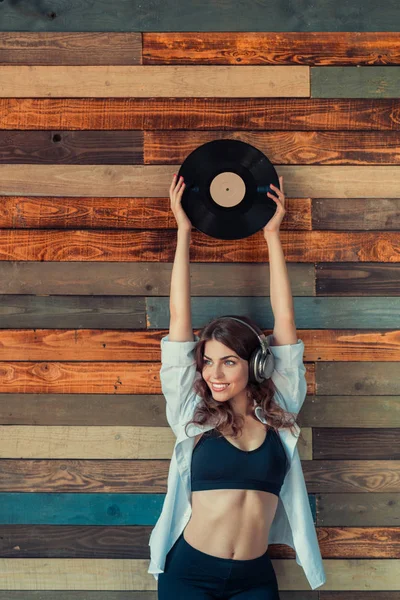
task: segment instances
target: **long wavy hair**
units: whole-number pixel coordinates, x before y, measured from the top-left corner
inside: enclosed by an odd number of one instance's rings
[[[202,375],[203,368],[205,343],[210,340],[215,340],[230,348],[242,359],[249,361],[252,354],[260,345],[257,337],[248,327],[230,318],[215,318],[200,331],[200,339],[197,343],[194,350],[196,365],[196,373],[194,385],[194,390],[201,399],[197,405],[192,419],[186,424],[185,429],[192,423],[200,426],[211,424],[222,434],[227,431],[235,438],[241,435],[244,423],[244,418],[234,413],[230,401],[222,403],[215,400],[207,384]],[[275,386],[271,378],[259,383],[252,383],[249,378],[247,386],[247,394],[249,401],[249,405],[253,406],[253,398],[262,407],[264,419],[268,420],[268,426],[275,429],[284,428],[289,428],[293,436],[294,424],[298,424],[295,414],[284,410],[274,401]],[[246,316],[230,315],[248,323],[259,333],[263,333],[256,323]]]

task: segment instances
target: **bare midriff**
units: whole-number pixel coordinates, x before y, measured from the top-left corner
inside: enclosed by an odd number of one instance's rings
[[[261,556],[267,551],[269,531],[278,505],[278,496],[272,493],[258,490],[231,489],[192,491],[191,503],[192,507],[191,517],[183,532],[184,539],[193,547],[203,552],[217,557],[241,560],[250,560]],[[266,427],[261,422],[244,426],[241,437],[235,439],[225,434],[226,439],[236,447],[246,451],[251,451],[262,445],[266,434]],[[194,446],[197,444],[203,434],[195,436]]]

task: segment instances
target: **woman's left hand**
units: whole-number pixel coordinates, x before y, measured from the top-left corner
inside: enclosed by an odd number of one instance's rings
[[[263,233],[265,234],[268,232],[275,232],[279,231],[281,223],[286,212],[285,207],[285,195],[283,189],[283,176],[279,177],[280,189],[270,183],[270,188],[276,191],[277,197],[270,192],[266,193],[276,202],[277,206],[276,211],[273,217],[269,220],[267,224],[263,229]]]

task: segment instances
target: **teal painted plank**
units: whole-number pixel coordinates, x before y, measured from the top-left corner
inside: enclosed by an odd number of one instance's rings
[[[150,3],[139,0],[97,0],[53,0],[47,3],[40,0],[17,0],[0,2],[0,31],[121,31],[178,31],[352,31],[387,31],[392,32],[399,31],[400,19],[400,5],[397,0],[386,0],[383,5],[373,0],[353,0],[350,6],[349,0],[297,0],[293,2],[278,2],[271,0],[256,2],[245,0],[234,2],[216,2],[212,0],[191,0],[188,4],[169,0],[154,0]]]
[[[311,67],[311,98],[398,98],[400,95],[400,67]]]
[[[91,494],[81,493],[0,493],[0,524],[63,525],[154,525],[160,515],[166,494],[106,494],[95,493]],[[316,512],[315,496],[309,495],[310,504],[315,524]]]
[[[400,327],[400,297],[293,297],[296,326],[300,329],[350,328],[377,329],[391,329]],[[192,323],[194,328],[201,328],[214,318],[225,315],[246,315],[253,319],[261,327],[267,329],[273,329],[274,319],[269,297],[191,297]],[[146,307],[148,327],[152,328],[169,329],[169,297],[152,297],[146,299]]]

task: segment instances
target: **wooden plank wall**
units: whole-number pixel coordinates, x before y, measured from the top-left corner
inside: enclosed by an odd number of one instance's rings
[[[308,394],[299,418],[306,442],[298,445],[327,575],[327,584],[312,592],[290,548],[271,544],[270,549],[283,600],[396,600],[400,591],[400,443],[400,308],[399,285],[400,241],[400,104],[399,100],[400,34],[388,31],[399,7],[389,1],[371,28],[338,19],[326,34],[320,11],[312,22],[316,31],[285,31],[279,7],[273,13],[270,29],[246,16],[244,32],[232,20],[217,32],[211,14],[198,7],[174,32],[164,6],[157,18],[151,11],[136,21],[124,19],[126,3],[118,0],[120,25],[116,27],[116,14],[100,17],[104,2],[98,2],[91,23],[74,2],[32,3],[28,11],[25,2],[0,4],[0,600],[156,600],[156,581],[147,572],[149,556],[148,538],[162,508],[175,438],[167,423],[159,378],[161,337],[167,333],[169,285],[176,241],[175,221],[169,207],[168,189],[173,174],[192,149],[211,139],[232,138],[249,142],[266,153],[284,178],[288,209],[280,232],[294,296],[297,329],[305,344]],[[197,332],[211,317],[232,312],[251,315],[268,334],[274,325],[269,299],[268,249],[261,233],[240,241],[217,241],[194,230],[191,251],[193,325]]]

